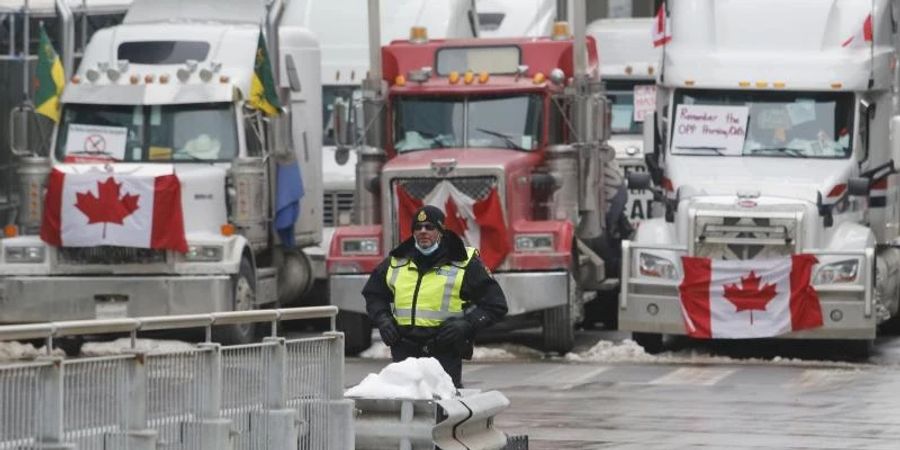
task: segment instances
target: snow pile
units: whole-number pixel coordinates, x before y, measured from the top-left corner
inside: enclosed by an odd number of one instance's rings
[[[587,351],[580,353],[567,353],[564,357],[567,361],[580,362],[649,362],[657,358],[646,353],[644,349],[634,341],[630,339],[626,339],[619,343],[603,340],[600,341]]]
[[[119,355],[127,352],[131,350],[131,338],[119,338],[114,341],[106,342],[89,342],[84,344],[81,350],[81,356],[89,357]],[[192,344],[180,341],[169,340],[137,339],[134,350],[149,353],[173,353],[189,351],[196,347]]]
[[[4,341],[0,343],[0,361],[32,360],[38,357],[47,355],[46,347],[42,347],[37,349],[30,343],[22,343],[15,341]],[[52,356],[65,356],[65,354],[61,349],[55,348],[52,352]]]
[[[351,397],[387,399],[405,399],[430,400],[435,398],[448,399],[456,396],[456,391],[451,378],[443,369],[437,360],[433,358],[409,358],[404,361],[390,364],[383,369],[379,374],[370,373],[361,383],[347,390],[344,396]]]

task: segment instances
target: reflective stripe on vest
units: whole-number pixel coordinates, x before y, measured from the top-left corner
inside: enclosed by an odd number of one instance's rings
[[[394,315],[399,325],[414,325],[424,327],[437,327],[447,318],[462,316],[462,300],[459,296],[467,265],[478,250],[466,247],[466,260],[459,262],[447,263],[431,269],[422,276],[420,282],[418,269],[412,260],[392,257],[386,275],[386,281],[394,296]],[[418,281],[418,292],[415,291]]]

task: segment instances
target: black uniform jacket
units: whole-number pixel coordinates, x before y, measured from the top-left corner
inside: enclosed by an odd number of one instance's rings
[[[415,247],[415,239],[411,237],[392,250],[389,257],[382,261],[371,275],[362,291],[369,317],[374,320],[384,314],[392,316],[393,293],[387,284],[386,275],[391,257],[412,259],[421,274],[452,261],[464,261],[466,257],[466,248],[461,239],[452,231],[445,231],[441,238],[438,250],[427,256],[421,254]],[[473,256],[465,270],[460,292],[460,296],[463,301],[464,318],[472,323],[476,333],[501,319],[507,312],[506,298],[498,283],[492,277],[478,256]],[[421,345],[430,345],[439,327],[400,326],[401,334],[403,338]],[[465,346],[457,349],[461,357],[470,358],[472,353],[472,344],[471,339]]]

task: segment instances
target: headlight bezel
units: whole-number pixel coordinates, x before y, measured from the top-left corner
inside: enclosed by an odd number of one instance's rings
[[[32,264],[45,262],[47,255],[46,247],[39,245],[18,245],[16,246],[8,246],[4,247],[4,260],[8,263],[28,263]]]
[[[525,253],[535,253],[552,252],[555,248],[555,241],[553,233],[524,233],[522,234],[517,234],[514,239],[515,251]]]
[[[341,254],[349,256],[371,256],[380,254],[380,240],[376,237],[343,237],[340,241]],[[358,247],[352,247],[354,244]],[[347,247],[349,243],[351,247]]]
[[[813,278],[813,285],[821,285],[850,284],[858,282],[860,278],[860,268],[861,264],[860,259],[856,258],[831,262],[820,265],[817,269]]]
[[[680,278],[678,266],[671,260],[665,257],[646,252],[640,252],[637,259],[637,272],[641,277],[655,278],[675,281]]]
[[[224,257],[224,247],[221,245],[198,244],[194,245],[189,245],[188,250],[183,256],[185,261],[190,262],[221,262]]]

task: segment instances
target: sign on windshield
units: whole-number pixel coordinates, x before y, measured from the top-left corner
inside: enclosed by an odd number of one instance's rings
[[[634,86],[633,93],[634,98],[633,103],[633,120],[636,122],[643,122],[646,115],[654,113],[656,100],[656,86],[652,84],[640,84]]]
[[[679,104],[676,109],[672,143],[673,154],[705,154],[712,153],[721,155],[738,156],[742,155],[747,128],[748,106],[693,105]]]
[[[125,154],[128,129],[124,127],[89,125],[73,123],[68,125],[68,136],[65,149],[66,155],[101,155],[118,160],[124,160]]]

